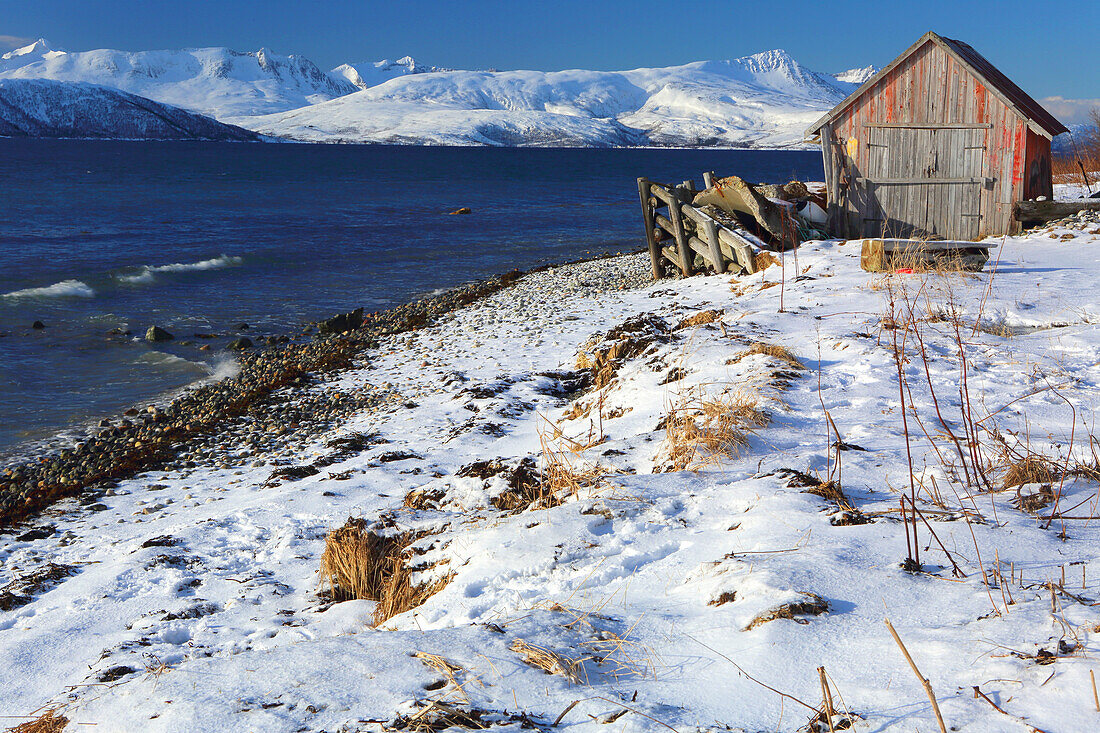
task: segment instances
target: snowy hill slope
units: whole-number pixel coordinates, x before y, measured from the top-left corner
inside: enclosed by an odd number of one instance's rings
[[[852,91],[856,84],[805,69],[785,52],[777,50],[727,61],[705,61],[674,67],[616,72],[569,70],[556,72],[522,71],[406,74],[371,88],[319,105],[237,122],[267,134],[303,140],[322,141],[462,145],[559,145],[764,146],[785,147],[800,144],[805,126]]]
[[[327,74],[303,56],[280,56],[263,49],[255,52],[243,53],[224,48],[211,48],[130,52],[107,49],[71,53],[53,50],[47,42],[41,39],[34,44],[4,55],[0,62],[0,78],[41,78],[59,81],[84,82],[112,87],[167,104],[184,108],[223,120],[234,117],[275,113],[329,100],[356,91],[357,87],[346,79]]]
[[[180,140],[185,139],[250,141],[258,138],[252,132],[199,115],[110,88],[82,83],[69,83],[38,79],[0,79],[0,136],[23,137],[162,139]]]

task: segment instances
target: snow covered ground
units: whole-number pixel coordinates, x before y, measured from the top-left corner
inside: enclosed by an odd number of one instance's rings
[[[822,705],[822,666],[841,730],[936,731],[932,705],[882,620],[888,617],[935,694],[947,727],[961,731],[1086,731],[1100,726],[1092,683],[1100,626],[1100,531],[1097,501],[1094,407],[1100,394],[1100,225],[1003,240],[983,274],[873,275],[860,271],[858,243],[815,242],[754,276],[702,276],[627,287],[645,278],[649,259],[635,255],[540,272],[425,329],[385,340],[367,362],[314,389],[394,392],[387,406],[279,455],[211,451],[210,466],[140,476],[84,503],[66,502],[0,542],[0,714],[19,717],[57,704],[68,719],[104,731],[345,731],[480,725],[592,731],[801,731]],[[407,554],[420,582],[447,583],[421,605],[371,627],[374,601],[327,601],[318,572],[326,535],[352,516],[381,533],[420,535]],[[566,467],[580,488],[525,510],[499,510],[506,477],[474,464],[496,458],[513,467],[526,457],[547,473]],[[686,456],[668,441],[667,420],[708,404],[747,436],[740,450]],[[1049,456],[1041,482],[1007,489],[1000,452]],[[604,387],[578,392],[577,358],[613,343],[624,357],[603,371]],[[904,571],[907,531],[898,510],[916,481],[920,572]],[[524,662],[525,643],[554,653],[563,674],[549,674]],[[974,426],[984,479],[975,479],[970,446],[949,440],[944,424],[958,437]],[[754,404],[768,424],[739,423],[732,407]],[[270,479],[274,467],[315,466],[302,478]],[[800,364],[763,352],[760,342],[786,347]],[[901,344],[905,407],[900,402],[895,343]],[[353,437],[351,452],[327,443]]]

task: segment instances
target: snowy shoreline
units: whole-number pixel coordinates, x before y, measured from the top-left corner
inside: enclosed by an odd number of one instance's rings
[[[933,730],[937,724],[925,693],[881,621],[887,615],[934,690],[948,726],[979,731],[1031,725],[1052,732],[1095,728],[1089,672],[1097,656],[1100,529],[1094,522],[1043,520],[1063,509],[1074,516],[1094,512],[1095,478],[1064,469],[1090,464],[1091,413],[1100,395],[1100,298],[1085,284],[1100,272],[1100,226],[1089,224],[1006,238],[996,254],[997,273],[881,276],[861,272],[856,243],[815,242],[752,277],[704,276],[648,283],[648,257],[638,253],[532,273],[417,330],[382,337],[367,359],[325,381],[297,388],[301,396],[337,393],[372,403],[301,444],[224,451],[213,439],[198,447],[194,465],[137,475],[85,502],[65,500],[0,545],[0,590],[22,598],[0,612],[0,674],[24,682],[0,691],[0,711],[31,717],[42,705],[109,730],[408,730],[410,719],[469,727],[444,711],[456,708],[492,727],[606,731],[609,721],[632,731],[804,730],[822,702],[821,665],[836,701],[833,724],[858,730]],[[332,603],[318,573],[328,534],[352,516],[375,532],[412,537],[403,558],[419,581],[439,591],[374,627],[379,604],[368,599]],[[972,406],[1010,447],[1047,456],[1062,476],[1008,487],[1003,465],[991,465],[996,491],[968,485],[935,418],[936,408],[961,433],[958,344],[968,357]],[[728,408],[730,440],[684,455],[678,415],[702,421],[708,405]],[[525,499],[511,481],[526,458],[549,480],[555,467],[573,477],[575,488]],[[916,477],[921,572],[905,572],[906,543],[898,505]],[[551,675],[523,660],[531,647],[553,652],[564,670]],[[902,407],[893,340],[909,341]],[[978,440],[992,461],[997,439],[981,432]],[[918,329],[930,361],[923,363],[909,328]],[[1001,709],[973,695],[975,685]],[[829,730],[819,715],[810,730]]]
[[[170,466],[191,460],[192,441],[225,432],[225,426],[246,410],[261,406],[265,399],[294,402],[294,389],[279,389],[290,383],[303,385],[328,373],[351,367],[353,355],[371,349],[379,336],[419,328],[428,322],[502,288],[507,288],[521,273],[514,271],[438,291],[386,310],[366,314],[364,326],[345,333],[240,353],[238,369],[217,380],[205,379],[153,401],[153,405],[130,406],[122,419],[96,425],[72,426],[48,438],[15,450],[0,474],[0,527],[29,518],[58,498],[103,490],[141,470]],[[321,420],[302,418],[297,443],[332,425],[334,420],[363,405],[314,405],[313,409],[321,408]],[[573,262],[560,265],[546,265],[526,271],[531,274],[579,263]],[[578,261],[591,262],[618,256],[603,254]]]

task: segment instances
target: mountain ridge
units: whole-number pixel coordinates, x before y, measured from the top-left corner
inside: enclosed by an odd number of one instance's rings
[[[781,48],[727,60],[699,61],[673,67],[646,67],[623,71],[455,70],[419,63],[412,58],[340,65],[326,73],[304,56],[275,54],[265,48],[246,53],[220,47],[131,52],[108,49],[66,53],[41,39],[0,57],[0,79],[42,78],[62,82],[85,82],[113,88],[269,135],[302,141],[437,145],[801,147],[803,128],[842,99],[876,70],[872,66],[831,74],[809,70]]]
[[[43,79],[0,79],[0,136],[15,137],[29,137],[122,139],[256,141],[260,137],[250,131],[116,89],[79,82],[61,82]]]

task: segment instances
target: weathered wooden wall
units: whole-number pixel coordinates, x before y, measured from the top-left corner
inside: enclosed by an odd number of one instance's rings
[[[928,39],[820,130],[830,205],[830,229],[848,236],[938,236],[950,239],[974,239],[1011,230],[1012,204],[1034,191],[1025,189],[1027,166],[1032,162],[1041,169],[1044,151],[1049,172],[1049,141],[1028,129],[1027,121],[982,83],[981,79],[938,44]]]

